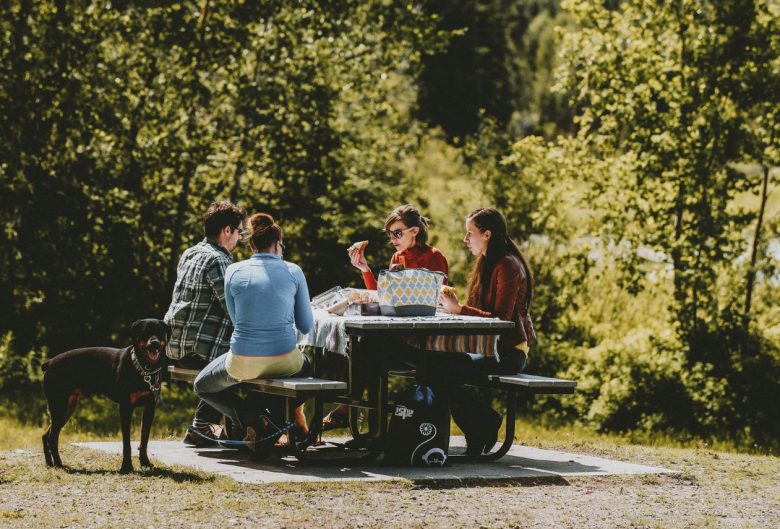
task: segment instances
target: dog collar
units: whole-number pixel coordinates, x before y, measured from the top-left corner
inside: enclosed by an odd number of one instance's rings
[[[160,367],[153,370],[147,370],[140,364],[135,351],[135,347],[133,347],[131,354],[131,359],[134,366],[145,382],[149,385],[149,389],[157,400],[158,399],[161,386],[161,378],[160,373],[162,368]]]

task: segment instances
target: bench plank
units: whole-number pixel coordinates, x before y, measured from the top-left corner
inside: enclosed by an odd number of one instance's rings
[[[516,375],[489,375],[489,380],[501,383],[536,388],[576,388],[577,381],[524,374],[518,374]]]
[[[344,391],[348,388],[345,382],[307,377],[300,377],[298,378],[266,379],[254,379],[242,381],[242,384],[255,387],[262,389],[274,389],[298,391]],[[199,373],[199,370],[170,367],[168,369],[173,379],[189,382],[193,382]]]

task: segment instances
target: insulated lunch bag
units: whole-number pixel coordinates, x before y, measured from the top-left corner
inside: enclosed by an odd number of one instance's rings
[[[431,316],[435,315],[440,289],[446,276],[441,272],[433,272],[423,268],[413,269],[400,268],[392,270],[382,270],[378,276],[377,286],[380,310],[383,316]]]

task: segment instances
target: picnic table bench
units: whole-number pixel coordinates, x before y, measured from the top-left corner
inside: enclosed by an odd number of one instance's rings
[[[577,381],[519,373],[514,375],[488,375],[486,381],[467,383],[468,386],[501,391],[505,391],[505,433],[503,441],[499,448],[489,453],[476,456],[468,456],[470,460],[485,461],[494,461],[504,456],[510,449],[514,441],[517,404],[519,393],[538,394],[573,394],[577,385]],[[389,371],[390,376],[415,377],[416,372],[412,370],[400,371]],[[455,454],[449,454],[449,458],[465,458],[465,455]]]
[[[326,400],[334,400],[347,392],[347,382],[310,377],[292,377],[287,378],[253,379],[242,381],[239,386],[251,391],[256,391],[285,398],[286,423],[290,423],[293,419],[296,406],[295,401],[300,398],[315,398],[319,402]],[[171,379],[189,383],[193,383],[200,370],[169,366],[168,369]],[[298,444],[299,440],[295,438],[294,428],[288,432],[289,444],[297,458],[302,459],[303,453]],[[318,434],[321,421],[321,412],[314,417],[310,426],[314,435]]]

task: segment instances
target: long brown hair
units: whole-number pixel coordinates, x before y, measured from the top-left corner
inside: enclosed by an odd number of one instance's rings
[[[533,296],[533,272],[527,259],[507,232],[507,225],[505,217],[496,208],[480,208],[468,214],[467,221],[471,220],[480,232],[492,231],[485,254],[479,256],[470,274],[468,288],[468,305],[482,305],[482,300],[496,265],[501,258],[508,254],[516,255],[520,260],[525,270],[527,285],[526,301],[523,314],[528,314]]]

